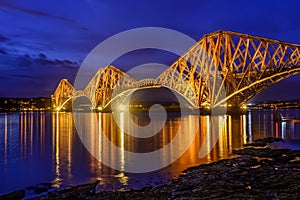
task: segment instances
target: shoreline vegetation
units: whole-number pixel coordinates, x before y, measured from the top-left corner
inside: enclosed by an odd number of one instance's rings
[[[285,142],[281,139],[273,138],[266,138],[257,140],[250,144],[245,145],[243,149],[232,151],[237,157],[222,160],[189,168],[183,171],[179,178],[173,180],[168,183],[154,187],[146,187],[138,190],[120,191],[104,191],[97,193],[96,188],[99,182],[76,186],[60,190],[50,192],[47,194],[33,198],[41,200],[46,199],[300,199],[300,150],[280,149],[274,149],[267,147],[267,144],[275,142]],[[25,190],[21,190],[0,196],[0,199],[21,199],[25,197]]]

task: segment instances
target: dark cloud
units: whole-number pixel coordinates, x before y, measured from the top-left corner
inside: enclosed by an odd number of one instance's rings
[[[9,56],[5,55],[0,57],[1,62],[0,71],[0,85],[5,85],[5,87],[0,87],[0,96],[15,97],[37,97],[41,96],[48,97],[53,93],[57,86],[57,85],[62,78],[65,78],[72,82],[73,82],[76,75],[78,69],[78,65],[76,62],[66,59],[52,59],[48,58],[45,54],[39,53],[41,54],[30,55],[26,54],[21,56]]]
[[[7,52],[5,50],[1,49],[0,50],[0,54],[8,55],[7,54]]]
[[[41,53],[39,54],[39,58],[44,59],[48,58],[47,57],[45,54]]]
[[[58,59],[52,60],[44,58],[45,59],[39,58],[37,59],[35,59],[35,61],[37,64],[46,65],[50,65],[54,66],[65,67],[78,68],[79,66],[77,62],[74,62],[69,60],[63,59],[65,60],[60,60]]]
[[[48,58],[45,54],[41,53],[37,55],[37,57],[33,55],[31,56],[27,54],[18,57],[17,59],[19,62],[19,66],[24,67],[50,67],[48,68],[57,67],[77,68],[78,69],[79,65],[76,61],[71,61],[66,59],[62,60],[56,59],[53,60]],[[1,54],[1,50],[0,52]]]
[[[1,35],[0,36],[0,42],[6,42],[10,40],[10,39]]]
[[[11,9],[22,12],[28,14],[37,16],[42,17],[48,17],[65,21],[74,23],[74,20],[67,18],[59,16],[49,14],[42,11],[31,9],[26,8],[18,6],[11,4],[6,3],[2,1],[1,3],[0,1],[0,6],[3,7]]]
[[[19,62],[19,65],[23,67],[27,67],[31,65],[32,61],[32,58],[27,54],[23,56],[21,56],[18,58]]]

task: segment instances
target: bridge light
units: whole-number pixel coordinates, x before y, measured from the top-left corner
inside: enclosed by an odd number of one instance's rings
[[[102,106],[99,106],[98,109],[100,111],[102,111]]]
[[[243,109],[247,109],[247,105],[244,104],[240,107]]]

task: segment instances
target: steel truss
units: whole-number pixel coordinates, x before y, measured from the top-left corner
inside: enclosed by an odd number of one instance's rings
[[[62,79],[59,84],[54,93],[51,97],[52,101],[52,107],[56,110],[61,110],[65,104],[67,102],[76,94],[76,90],[70,82],[66,79]]]
[[[156,79],[147,79],[136,81],[124,72],[112,66],[108,66],[99,70],[92,79],[84,90],[85,95],[89,97],[94,107],[99,107],[104,108],[117,98],[124,99],[131,92],[140,88],[147,87],[155,87],[159,86],[169,88],[175,91],[181,95],[196,108],[207,106],[215,107],[225,103],[233,104],[240,106],[245,103],[255,95],[271,85],[276,83],[288,77],[299,73],[300,69],[300,45],[244,34],[227,31],[217,31],[203,37]],[[53,96],[55,106],[61,107],[68,98],[76,93],[76,91],[71,84],[64,79],[60,83]]]

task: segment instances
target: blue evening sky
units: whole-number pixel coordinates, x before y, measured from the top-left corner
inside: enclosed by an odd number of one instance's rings
[[[204,34],[218,30],[229,30],[261,36],[300,44],[300,22],[299,17],[300,5],[299,1],[257,0],[246,1],[230,0],[226,1],[208,0],[186,0],[182,1],[174,0],[141,0],[137,1],[89,0],[47,0],[43,1],[31,0],[1,0],[0,7],[0,97],[37,97],[42,96],[49,97],[54,90],[60,79],[67,78],[73,82],[80,64],[92,49],[102,41],[115,34],[129,29],[148,26],[170,28],[181,32],[198,41]],[[256,100],[273,99],[286,99],[286,95],[292,99],[300,98],[300,76],[294,76],[268,89],[257,97]],[[170,65],[174,60],[174,56],[162,56],[155,52],[147,52],[131,55],[132,64],[147,57],[153,57],[153,61]],[[125,71],[130,69],[131,63],[124,63],[124,66],[116,66]]]

